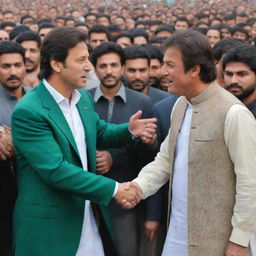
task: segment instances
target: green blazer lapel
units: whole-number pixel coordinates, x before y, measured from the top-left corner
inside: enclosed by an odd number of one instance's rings
[[[84,95],[82,94],[80,99],[78,103],[77,104],[77,108],[83,125],[85,133],[86,145],[88,154],[87,154],[90,165],[91,168],[88,168],[90,171],[95,172],[95,168],[92,167],[96,165],[96,151],[91,151],[91,149],[95,148],[96,145],[95,145],[94,141],[96,141],[95,134],[92,129],[94,129],[91,125],[90,117],[91,118],[92,118],[90,109],[86,106],[88,106],[88,102],[86,100]]]
[[[58,105],[52,96],[45,87],[43,83],[44,82],[40,82],[38,86],[38,92],[39,96],[41,99],[42,104],[48,111],[49,118],[55,123],[65,136],[77,154],[79,158],[80,158],[78,150],[73,136],[69,126],[66,120],[66,119]]]

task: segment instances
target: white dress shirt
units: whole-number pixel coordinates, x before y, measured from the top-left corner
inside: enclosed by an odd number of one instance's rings
[[[75,140],[82,164],[84,170],[88,170],[87,161],[87,156],[86,141],[84,129],[79,113],[76,106],[81,96],[79,92],[75,90],[72,95],[71,102],[57,91],[44,79],[43,82],[46,88],[52,96],[60,108],[62,112],[65,117],[68,124]],[[101,238],[99,234],[98,229],[93,213],[90,201],[86,200],[85,201],[84,219],[83,221],[82,232],[79,246],[77,251],[76,256],[84,256],[91,255],[104,256],[104,251]]]
[[[174,170],[172,188],[172,210],[170,218],[170,223],[163,251],[161,256],[188,256],[188,222],[187,209],[188,187],[188,155],[189,139],[191,123],[192,113],[192,107],[190,103],[189,103],[187,108],[180,132],[178,138],[175,153],[176,151],[174,166]]]

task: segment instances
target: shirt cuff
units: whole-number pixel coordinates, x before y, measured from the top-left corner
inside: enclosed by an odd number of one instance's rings
[[[135,135],[128,127],[128,130],[130,133],[133,140],[136,141],[140,140],[140,137]]]
[[[233,230],[231,236],[229,240],[232,242],[245,247],[248,247],[250,239],[252,235],[252,233],[251,232],[247,232],[240,230],[242,229],[237,228],[233,228]]]
[[[112,196],[113,198],[116,194],[118,190],[118,182],[116,182],[114,191]]]

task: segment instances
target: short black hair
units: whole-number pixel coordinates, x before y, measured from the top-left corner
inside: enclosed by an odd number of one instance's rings
[[[9,37],[10,35],[10,40],[12,40],[16,37],[21,33],[25,32],[26,31],[31,31],[28,27],[23,25],[18,25],[20,26],[17,26],[10,32]]]
[[[219,24],[218,26],[220,30],[225,29],[227,29],[230,33],[232,28],[228,25],[226,24],[221,23],[223,24]]]
[[[88,13],[84,15],[85,20],[86,20],[88,16],[95,16],[97,20],[97,14],[95,13]]]
[[[148,33],[143,29],[141,28],[135,28],[133,29],[127,30],[132,34],[130,35],[134,38],[133,39],[137,37],[141,37],[140,36],[145,38],[148,43],[149,37]]]
[[[1,28],[3,29],[8,26],[14,27],[15,29],[16,25],[14,22],[4,22],[2,23],[1,24]]]
[[[163,23],[163,21],[159,20],[150,20],[148,25],[151,26],[158,25],[162,25]]]
[[[21,45],[16,42],[10,41],[4,41],[0,42],[0,56],[4,54],[9,54],[16,53],[21,55],[23,59],[23,60],[25,64],[25,50]]]
[[[80,21],[75,23],[75,27],[82,26],[86,27],[89,31],[89,28],[88,27],[84,22]]]
[[[20,33],[16,39],[16,42],[20,44],[25,41],[33,41],[37,42],[38,46],[39,49],[41,45],[41,40],[40,36],[36,33],[31,31],[26,31],[21,33]]]
[[[121,31],[120,27],[119,26],[115,24],[110,24],[112,25],[107,26],[107,28],[110,34],[112,32],[120,33]]]
[[[209,30],[214,30],[219,32],[220,38],[222,38],[222,36],[221,32],[219,28],[219,26],[211,26],[207,29],[207,33],[205,34],[207,34]]]
[[[244,34],[245,34],[246,38],[246,40],[249,36],[249,34],[247,30],[242,27],[238,26],[236,26],[232,28],[231,33],[232,37],[236,32],[240,32]]]
[[[137,28],[137,26],[142,25],[147,26],[148,24],[148,22],[143,20],[138,20],[140,21],[136,21],[135,24],[135,28]]]
[[[185,73],[190,70],[196,65],[200,65],[200,71],[199,75],[202,82],[207,83],[214,81],[216,78],[216,68],[214,63],[214,59],[210,43],[205,36],[198,32],[193,30],[188,30],[184,31],[180,31],[176,32],[173,36],[169,37],[163,44],[163,49],[166,50],[171,47],[175,47],[181,51],[184,68]]]
[[[109,30],[104,26],[102,25],[95,25],[93,26],[89,29],[88,33],[89,39],[92,33],[105,33],[107,36],[108,40],[110,40]]]
[[[163,61],[163,53],[160,47],[155,45],[145,44],[141,46],[144,47],[149,52],[150,58],[151,59],[155,59],[159,60],[160,63],[164,62]]]
[[[26,19],[31,18],[33,22],[34,20],[35,22],[35,18],[30,15],[26,14],[28,15],[24,15],[21,17],[21,21],[20,21],[22,25],[23,20]]]
[[[204,18],[208,18],[210,17],[202,12],[201,12],[197,14],[196,13],[196,18],[199,20]]]
[[[65,21],[66,17],[62,16],[56,16],[56,19],[55,17],[54,21],[58,20],[62,20]]]
[[[75,21],[73,17],[74,16],[68,16],[70,17],[66,17],[65,19],[65,23],[66,25],[67,21],[73,21],[75,25]]]
[[[125,21],[125,18],[123,16],[119,15],[118,14],[116,18],[123,19],[121,20]]]
[[[55,27],[52,23],[46,22],[42,22],[44,23],[40,23],[39,26],[38,33],[39,33],[41,29],[48,28],[54,28]]]
[[[221,40],[214,45],[213,50],[214,59],[219,62],[224,55],[227,52],[231,49],[242,44],[243,44],[240,40],[234,39],[224,39],[222,40]]]
[[[129,38],[132,44],[133,44],[133,38],[129,32],[128,31],[125,31],[121,32],[117,35],[112,38],[112,39],[115,43],[119,38],[125,37]]]
[[[52,73],[52,68],[49,62],[53,59],[64,63],[68,55],[68,50],[74,47],[79,43],[83,42],[85,43],[87,36],[84,32],[73,27],[58,27],[55,28],[47,34],[45,39],[42,44],[41,50],[40,79],[44,78],[48,78]]]
[[[252,71],[256,73],[256,46],[247,44],[243,44],[241,45],[236,47],[227,52],[222,61],[223,70],[225,70],[227,64],[231,62],[241,62],[246,64]]]
[[[235,16],[239,17],[237,16],[242,17],[248,17],[248,15],[244,12],[240,12],[242,13],[239,13]]]
[[[148,61],[149,66],[150,64],[150,59],[151,61],[150,55],[147,49],[140,45],[135,45],[127,47],[124,49],[125,61],[128,60],[139,59],[137,58],[147,59]]]
[[[192,30],[194,30],[204,35],[206,35],[208,30],[207,28],[201,27],[197,27]]]
[[[154,33],[155,35],[160,32],[165,31],[169,31],[167,32],[173,33],[174,32],[174,28],[170,25],[164,24],[166,25],[163,25],[157,28]]]
[[[103,55],[109,53],[113,53],[117,54],[120,58],[121,64],[123,66],[125,62],[125,57],[123,49],[117,44],[113,42],[105,42],[95,48],[93,52],[92,52],[90,56],[90,60],[94,67],[96,67],[97,63],[97,59]]]
[[[233,20],[235,20],[236,17],[235,14],[229,14],[224,16],[224,21]]]
[[[10,13],[11,14],[15,14],[10,10],[5,10],[5,12],[4,10],[2,14],[4,15]]]
[[[168,38],[166,37],[154,37],[149,39],[149,44],[160,44],[160,45]]]
[[[201,25],[207,25],[205,26],[209,27],[209,23],[202,21],[200,21],[196,23],[195,26],[195,27],[199,27]]]
[[[110,23],[111,20],[109,15],[102,13],[101,13],[97,15],[97,20],[104,17],[105,19],[106,17],[109,21]]]
[[[48,23],[46,24],[50,23],[51,25],[52,19],[50,18],[42,18],[44,19],[39,19],[38,21],[38,25],[41,26],[41,24]]]
[[[182,16],[180,18],[179,16],[175,22],[175,25],[178,21],[182,21],[187,23],[189,28],[190,26],[191,28],[191,23],[186,17]]]

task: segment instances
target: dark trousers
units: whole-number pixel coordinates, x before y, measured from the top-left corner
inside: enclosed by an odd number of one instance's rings
[[[12,249],[12,220],[14,204],[16,199],[17,193],[17,189],[15,175],[15,166],[13,160],[9,159],[5,161],[0,161],[0,256],[7,256],[11,255]]]

